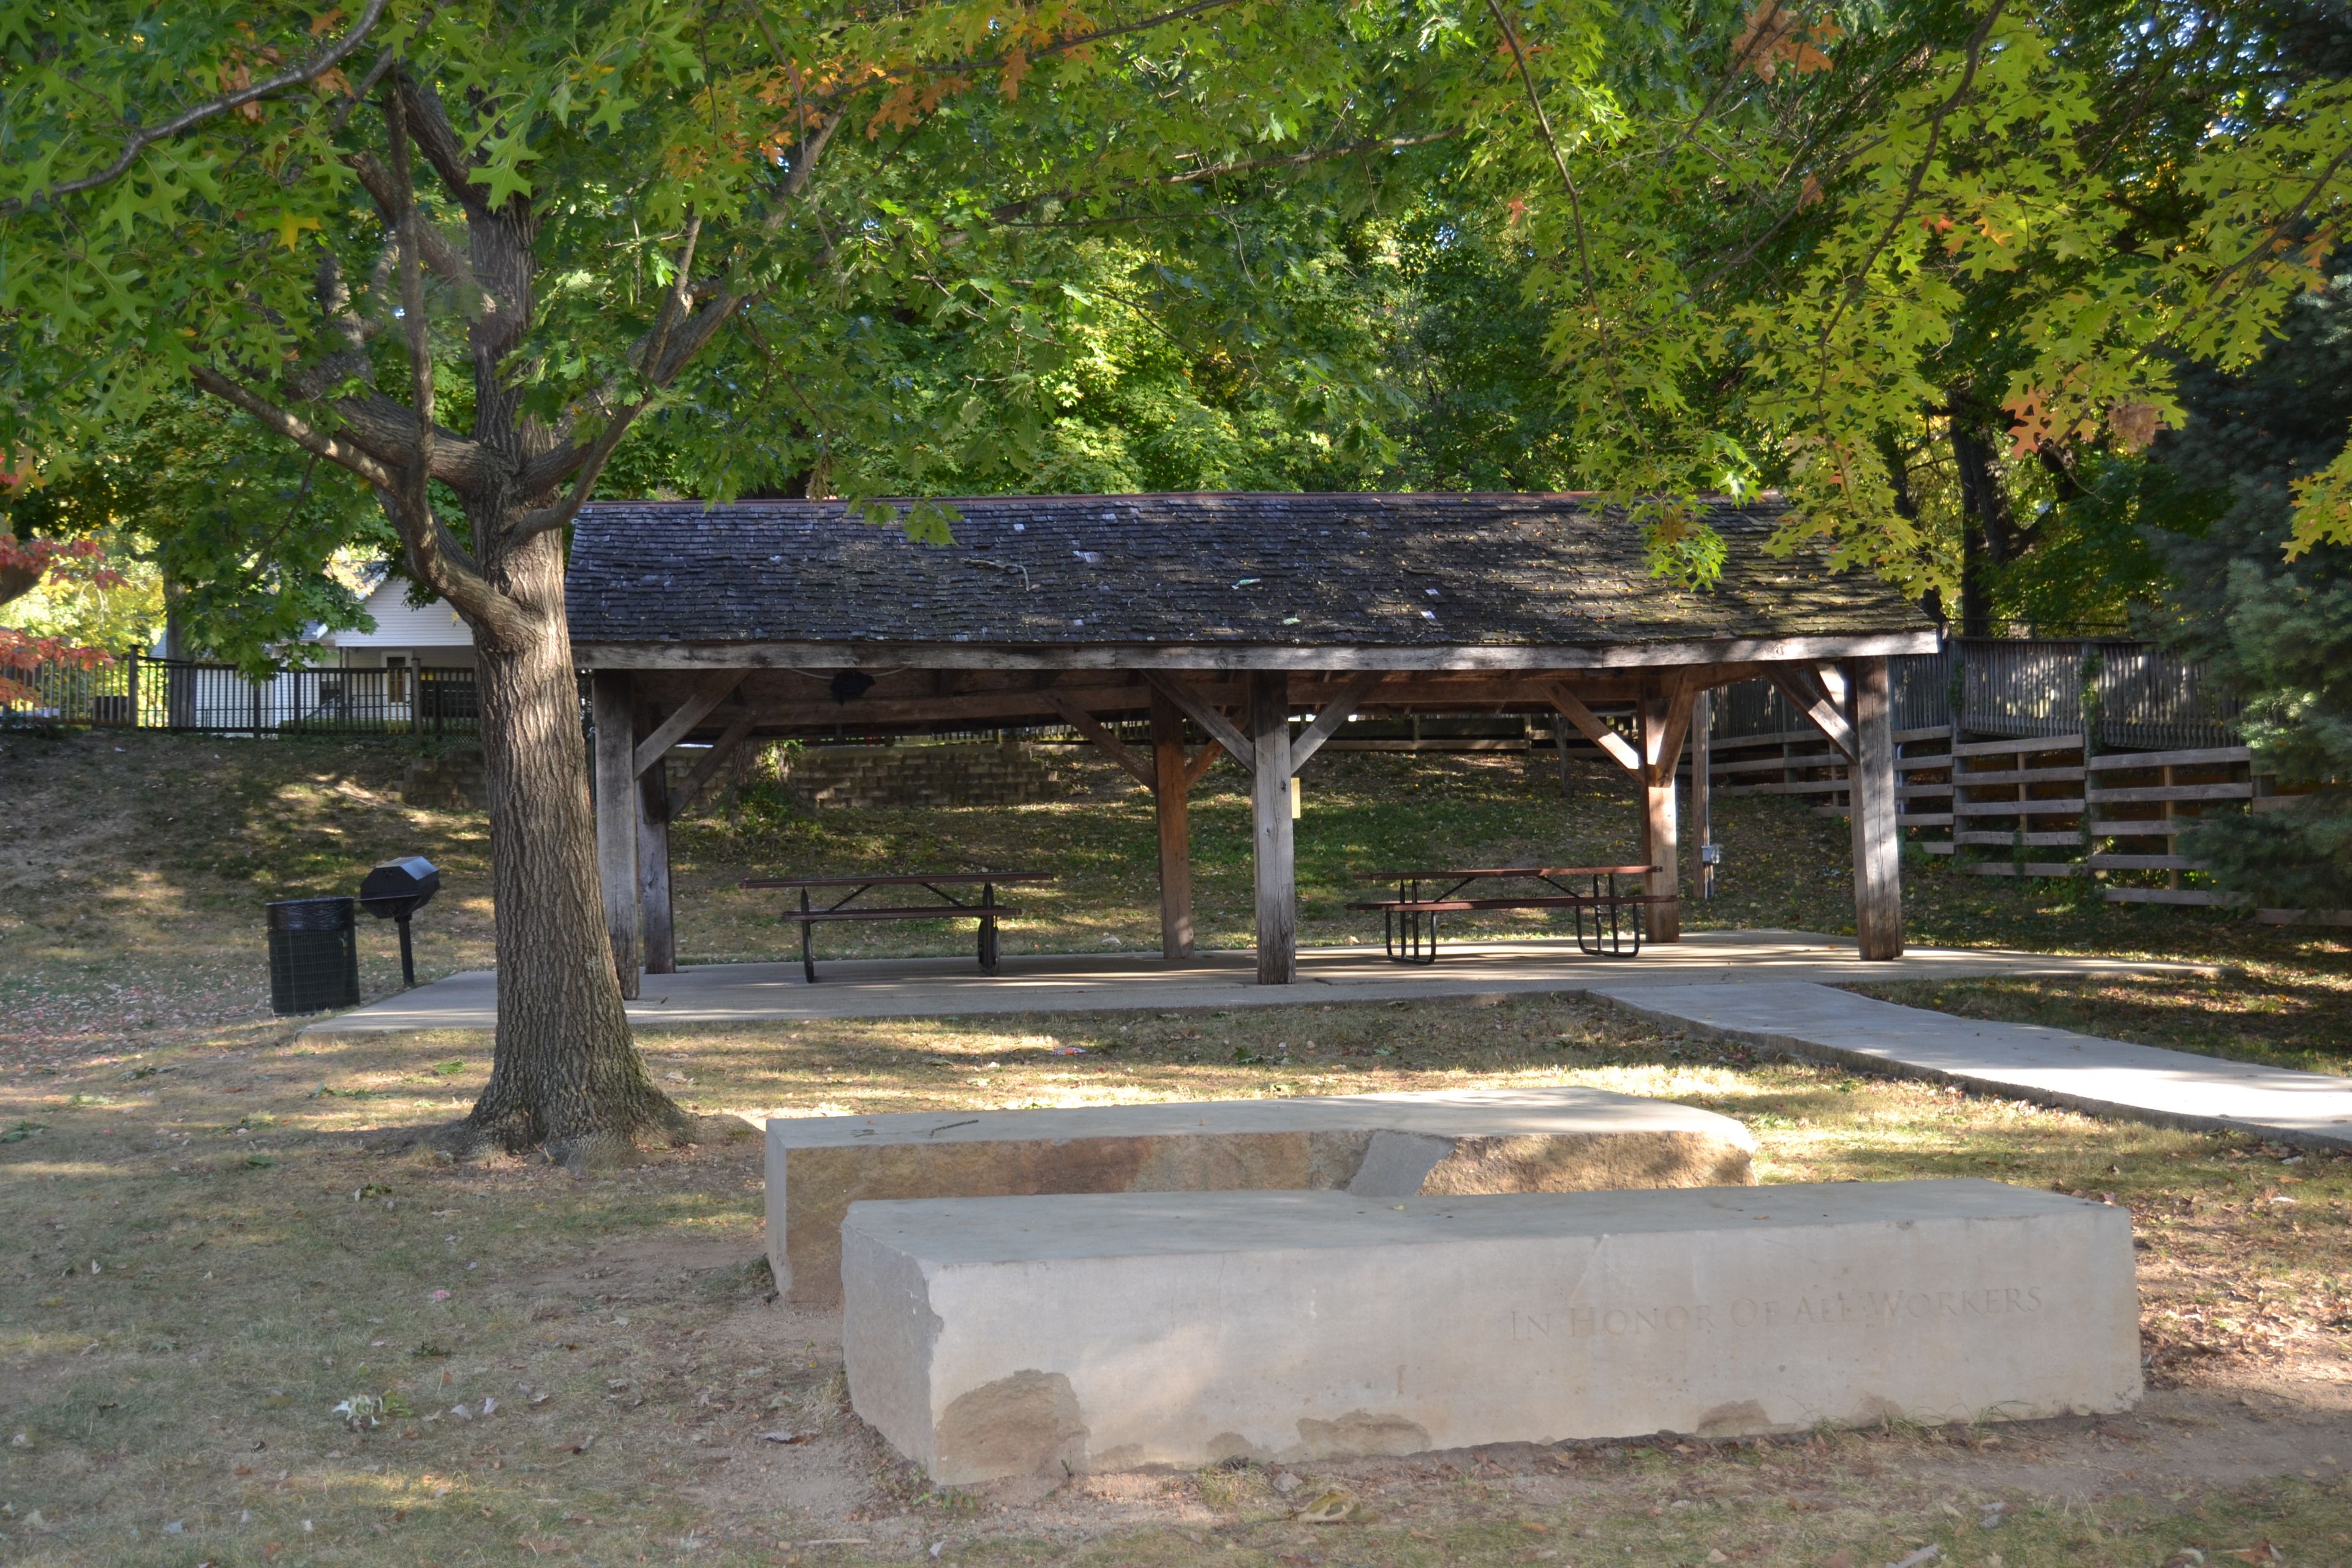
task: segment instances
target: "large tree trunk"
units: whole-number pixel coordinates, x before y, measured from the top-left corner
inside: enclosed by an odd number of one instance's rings
[[[1992,634],[1991,578],[1999,570],[2018,557],[2031,541],[2029,532],[2018,527],[1992,436],[1968,424],[1957,397],[1948,434],[1958,469],[1965,533],[1962,594],[1964,635],[1982,637]]]
[[[492,1143],[512,1151],[542,1144],[551,1158],[574,1167],[618,1159],[644,1134],[685,1139],[692,1123],[649,1079],[633,1046],[604,927],[576,682],[563,607],[561,535],[549,532],[527,542],[503,563],[504,586],[530,614],[536,635],[512,647],[477,632],[480,712],[491,830],[498,970],[498,1034],[491,1080],[457,1134],[460,1145]]]

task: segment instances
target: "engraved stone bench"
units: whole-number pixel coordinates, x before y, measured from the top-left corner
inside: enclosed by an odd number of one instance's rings
[[[1412,1452],[1496,1442],[1622,1437],[1667,1430],[1716,1438],[1895,1418],[1929,1423],[2122,1411],[2139,1397],[2138,1313],[2127,1211],[1981,1180],[1369,1200],[1337,1192],[1135,1194],[858,1203],[844,1223],[845,1349],[853,1408],[940,1483],[960,1484],[1034,1472]]]
[[[1733,1119],[1677,1104],[1577,1087],[1146,1104],[1087,1108],[767,1120],[767,1244],[778,1287],[797,1305],[838,1304],[840,1223],[853,1200],[1258,1189],[1332,1189],[1377,1197],[1749,1184],[1754,1137]]]

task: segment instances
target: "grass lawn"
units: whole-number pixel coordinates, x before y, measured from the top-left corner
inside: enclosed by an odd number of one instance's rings
[[[830,1563],[1787,1564],[1812,1568],[1941,1564],[2352,1563],[2352,1163],[1745,1056],[1570,998],[678,1030],[640,1041],[665,1087],[698,1109],[828,1113],[1546,1083],[1584,1083],[1708,1106],[1756,1130],[1765,1182],[1983,1174],[2127,1205],[2138,1239],[2150,1398],[2134,1416],[1997,1428],[1828,1433],[1762,1445],[1509,1446],[1410,1459],[1080,1478],[1058,1488],[930,1489],[846,1413],[835,1324],[766,1300],[757,1143],[748,1130],[583,1180],[520,1160],[457,1167],[403,1151],[399,1130],[456,1115],[484,1082],[488,1042],[478,1033],[303,1040],[265,1014],[257,904],[266,897],[350,889],[371,859],[419,848],[449,872],[419,929],[421,966],[443,973],[488,958],[487,838],[478,817],[401,806],[394,748],[143,737],[0,742],[0,782],[12,802],[0,858],[0,1556],[30,1564]],[[1915,939],[2209,957],[2237,967],[2229,979],[2113,990],[1949,988],[1936,1005],[2084,1009],[2073,1026],[2342,1068],[2347,962],[2339,939],[2170,910],[2077,906],[2044,890],[1928,871],[1910,880]],[[681,920],[691,956],[776,955],[782,933],[724,889],[748,870],[1045,860],[1067,879],[1019,934],[1032,949],[1152,942],[1149,811],[1105,780],[1096,798],[1018,809],[697,823],[680,831]],[[1310,940],[1361,939],[1335,906],[1394,858],[1609,858],[1630,848],[1631,795],[1596,771],[1574,797],[1490,760],[1348,758],[1310,782],[1300,865]],[[1843,827],[1774,800],[1726,803],[1727,887],[1706,923],[1839,928]],[[1247,921],[1245,847],[1228,779],[1198,813],[1203,927],[1230,942]],[[1337,1489],[1355,1501],[1348,1524],[1298,1523],[1297,1507]],[[389,930],[368,933],[370,992],[391,985]],[[334,1407],[354,1400],[380,1424],[352,1428]]]

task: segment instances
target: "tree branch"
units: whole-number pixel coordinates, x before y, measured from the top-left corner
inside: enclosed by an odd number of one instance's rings
[[[593,444],[570,447],[527,466],[517,489],[530,496],[572,474],[576,477],[564,501],[529,512],[510,525],[508,535],[517,542],[569,524],[587,500],[609,458],[630,426],[745,301],[746,297],[725,289],[680,329],[677,318],[690,303],[688,275],[698,240],[700,218],[691,219],[673,287],[639,353],[640,372],[652,390],[612,416]]]
[[[406,546],[411,574],[467,617],[478,639],[513,646],[528,643],[534,632],[531,620],[520,606],[491,584],[436,516],[429,514],[419,523],[411,522],[395,490],[388,486],[377,486],[376,496]]]
[[[319,457],[341,466],[373,485],[383,487],[394,483],[394,473],[363,450],[323,432],[211,367],[202,364],[192,367],[192,379],[200,389],[250,414],[285,437]]]
[[[468,259],[440,226],[419,210],[414,213],[421,262],[438,277],[479,290]],[[389,226],[400,222],[401,201],[394,175],[369,153],[361,152],[346,161],[369,194],[383,221]]]
[[[36,195],[0,201],[0,216],[11,216],[28,205],[96,188],[122,175],[148,146],[174,137],[205,121],[288,87],[310,82],[331,71],[354,50],[381,18],[388,0],[372,0],[354,26],[304,64],[203,103],[157,125],[135,132],[126,142],[115,159],[98,173],[47,186]]]
[[[1929,115],[1927,139],[1908,177],[1902,199],[1850,281],[1849,286],[1818,337],[1817,345],[1826,353],[1830,340],[1854,299],[1866,288],[1869,272],[1907,219],[1940,149],[1946,121],[1958,109],[1974,87],[1985,47],[2009,0],[1992,0],[1964,48],[1964,68],[1958,86]],[[1828,374],[1825,364],[1814,390],[1817,398]]]
[[[1588,305],[1596,301],[1597,289],[1581,207],[1580,195],[1570,171],[1535,82],[1521,42],[1505,16],[1497,0],[1486,0],[1486,7],[1508,44],[1541,133],[1570,198],[1572,222]]]
[[[399,279],[405,348],[409,359],[415,427],[406,503],[418,520],[432,518],[430,484],[435,442],[433,379],[429,341],[429,326],[425,303],[416,206],[409,153],[409,139],[402,94],[396,89],[387,95],[384,108],[392,162],[392,194],[395,199],[395,237],[399,257]]]
[[[413,81],[404,71],[395,77],[395,89],[402,97],[412,143],[432,167],[452,198],[472,212],[488,212],[472,174],[467,147],[448,118],[437,96],[429,86]]]
[[[1295,167],[1368,152],[1406,149],[1452,139],[1460,133],[1456,128],[1420,135],[1368,139],[1343,145],[1288,155],[1243,160],[1223,164],[1121,182],[1111,190],[1128,190],[1163,185],[1184,184],[1269,168]],[[1022,197],[991,210],[991,220],[1003,221],[1037,204],[1051,199],[1070,200],[1076,193],[1064,192]]]
[[[1063,38],[1026,53],[1033,61],[1121,37],[1148,31],[1210,11],[1238,4],[1241,0],[1196,0],[1192,4],[1124,24]],[[967,75],[1003,67],[1010,56],[976,57],[913,69],[933,77]],[[877,85],[896,83],[906,79],[906,71],[885,71],[815,100],[829,105],[844,101]]]

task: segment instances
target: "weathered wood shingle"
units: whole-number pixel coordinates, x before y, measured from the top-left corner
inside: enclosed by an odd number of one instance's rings
[[[1832,573],[1819,547],[1777,557],[1764,548],[1782,509],[1775,502],[1714,504],[1710,519],[1728,544],[1727,570],[1712,591],[1685,592],[1651,577],[1636,527],[1574,496],[1338,493],[988,498],[955,500],[954,545],[930,548],[849,515],[840,502],[595,503],[578,520],[568,577],[572,631],[576,644],[950,643],[1033,647],[1156,643],[1284,647],[1507,647],[1924,632],[1931,623],[1888,585],[1865,573]]]

